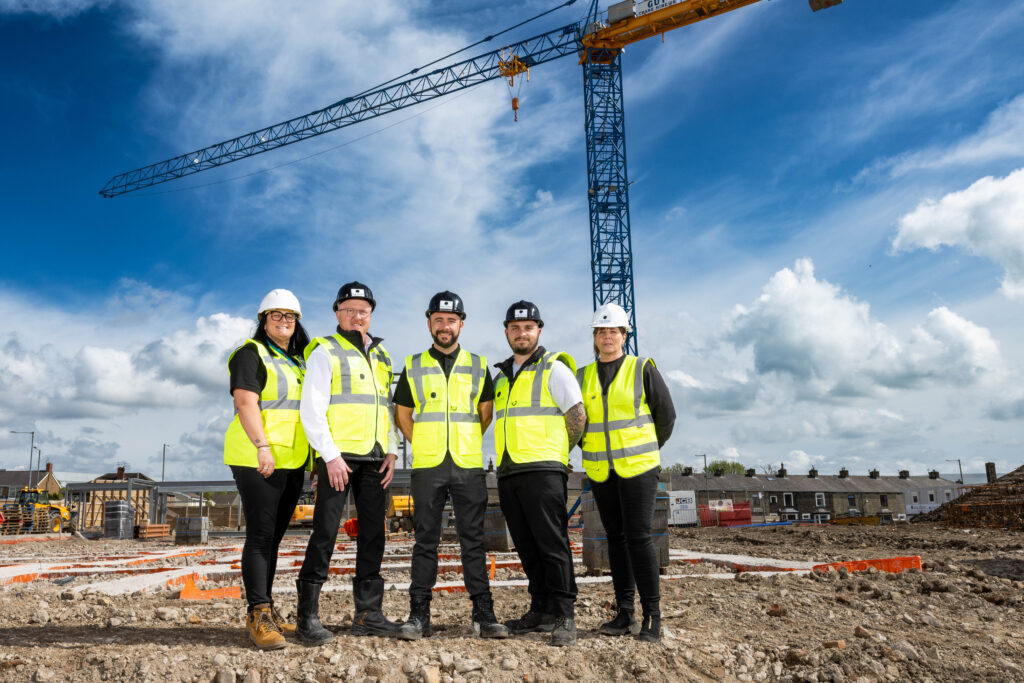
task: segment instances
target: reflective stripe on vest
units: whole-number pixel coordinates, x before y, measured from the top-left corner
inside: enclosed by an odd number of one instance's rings
[[[304,371],[304,365],[300,359],[297,365],[277,351],[271,351],[262,343],[249,339],[229,356],[229,362],[240,349],[250,345],[255,349],[267,375],[266,382],[260,394],[259,401],[260,412],[265,434],[275,461],[275,467],[283,469],[299,469],[308,462],[309,448],[299,417],[299,402]],[[225,433],[224,464],[251,467],[257,467],[257,450],[242,426],[237,412]]]
[[[412,389],[414,404],[414,422],[412,439],[413,469],[435,467],[442,462],[446,453],[450,452],[456,465],[462,468],[482,468],[482,435],[478,410],[479,398],[482,391],[486,366],[486,358],[461,349],[447,379],[437,360],[428,352],[406,357],[406,376]]]
[[[578,371],[577,378],[581,386],[588,423],[583,439],[583,464],[589,478],[596,482],[603,482],[609,478],[609,462],[620,477],[629,478],[646,472],[660,464],[660,453],[652,417],[644,396],[643,368],[650,359],[626,355],[607,392],[603,394],[595,362]]]
[[[510,384],[508,376],[501,372],[495,383],[495,444],[499,468],[506,450],[515,464],[552,461],[568,466],[569,443],[563,415],[548,390],[548,380],[555,362],[564,362],[575,374],[575,362],[569,354],[562,352],[549,352],[536,362],[521,368],[514,384]]]
[[[326,417],[335,444],[340,451],[358,456],[367,455],[378,445],[387,453],[390,422],[388,410],[388,395],[392,378],[392,364],[387,351],[379,344],[370,350],[368,358],[339,333],[327,337],[317,337],[305,350],[306,359],[318,345],[324,347],[331,359],[331,393]]]

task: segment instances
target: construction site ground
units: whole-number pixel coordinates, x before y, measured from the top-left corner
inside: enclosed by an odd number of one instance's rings
[[[286,649],[261,653],[250,648],[243,626],[244,601],[237,599],[182,600],[181,588],[191,577],[203,591],[238,585],[239,539],[220,539],[199,547],[174,546],[168,541],[55,540],[0,544],[0,681],[331,681],[552,681],[556,680],[925,681],[1024,681],[1024,536],[1019,532],[904,524],[893,526],[808,526],[671,530],[672,562],[661,582],[664,635],[660,645],[598,635],[597,626],[611,617],[611,584],[578,565],[577,646],[555,649],[541,633],[490,642],[472,637],[469,598],[461,591],[438,591],[433,601],[434,636],[415,642],[349,637],[351,547],[341,540],[321,605],[321,617],[337,635],[334,643],[310,649],[293,642]],[[513,554],[494,554],[494,596],[499,619],[520,615],[529,603]],[[407,614],[408,540],[388,543],[386,613],[397,620]],[[815,563],[921,555],[924,571],[810,572]],[[282,548],[276,601],[287,616],[294,612],[294,575],[303,550],[302,537],[289,537]],[[459,586],[458,559],[442,557],[441,585]],[[764,571],[735,572],[735,566],[756,566]]]

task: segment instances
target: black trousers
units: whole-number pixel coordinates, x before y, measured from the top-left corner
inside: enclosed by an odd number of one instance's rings
[[[498,479],[500,503],[511,536],[528,579],[528,590],[531,596],[531,609],[558,616],[573,617],[577,589],[567,527],[567,475],[557,471],[536,471],[509,475]]]
[[[470,598],[490,594],[485,558],[483,525],[487,502],[486,475],[481,468],[464,469],[457,466],[449,454],[437,467],[412,469],[411,488],[414,506],[415,544],[412,552],[410,594],[412,600],[429,600],[436,581],[438,561],[437,549],[441,533],[442,514],[447,495],[451,497],[461,551],[464,583]]]
[[[287,528],[302,490],[304,475],[304,469],[276,469],[272,475],[266,478],[253,467],[231,465],[231,469],[240,495],[246,524],[246,535],[241,558],[241,574],[249,607],[270,602],[280,542]]]
[[[605,482],[592,482],[592,491],[607,538],[609,561],[616,600],[619,609],[634,609],[635,588],[639,592],[643,614],[660,614],[660,580],[658,562],[651,534],[658,479],[660,468],[656,467],[649,471],[631,478],[621,478],[613,470]]]
[[[317,458],[316,502],[314,507],[313,528],[298,579],[320,585],[326,581],[346,501],[350,488],[354,497],[359,527],[357,543],[355,581],[380,577],[380,568],[385,546],[386,493],[380,484],[384,474],[377,472],[383,463],[379,461],[357,462],[348,462],[351,472],[345,489],[339,492],[330,486],[325,465],[322,459]]]

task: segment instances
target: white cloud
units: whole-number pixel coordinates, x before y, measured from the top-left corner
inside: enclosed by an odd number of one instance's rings
[[[915,387],[927,381],[943,384],[970,383],[1001,367],[999,351],[989,332],[943,307],[936,309],[902,341],[883,324],[871,318],[869,305],[842,293],[838,286],[816,278],[810,260],[798,260],[793,270],[786,268],[774,274],[751,307],[737,306],[729,322],[726,339],[741,348],[752,348],[754,369],[758,376],[769,376],[790,384],[796,398],[838,400],[877,394],[882,390]]]
[[[983,177],[964,190],[947,194],[938,201],[924,200],[915,210],[900,218],[898,234],[893,241],[894,249],[907,251],[917,248],[936,250],[943,246],[959,246],[972,253],[992,260],[1004,269],[1002,292],[1011,299],[1024,300],[1024,167],[1003,178]]]
[[[889,167],[891,176],[897,177],[921,170],[935,170],[960,165],[978,165],[1008,159],[1024,158],[1024,94],[1018,96],[994,110],[978,130],[948,146],[931,148],[891,159],[876,165],[875,169]]]
[[[0,13],[13,14],[31,14],[48,15],[59,20],[68,18],[85,12],[94,8],[103,9],[111,4],[113,0],[0,0]]]

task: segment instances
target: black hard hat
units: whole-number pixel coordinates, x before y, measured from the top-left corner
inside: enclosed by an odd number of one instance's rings
[[[445,313],[452,313],[457,315],[464,320],[466,316],[462,299],[456,294],[450,291],[446,290],[436,294],[431,298],[425,313],[428,319],[432,313],[440,312]]]
[[[337,312],[339,302],[351,299],[362,299],[368,302],[371,306],[371,311],[375,309],[376,303],[370,288],[358,281],[354,281],[343,285],[339,290],[333,308]]]
[[[536,305],[529,301],[521,300],[510,306],[507,310],[504,322],[506,328],[509,322],[524,320],[531,320],[536,322],[539,327],[543,327],[544,323],[540,316],[539,310]]]

